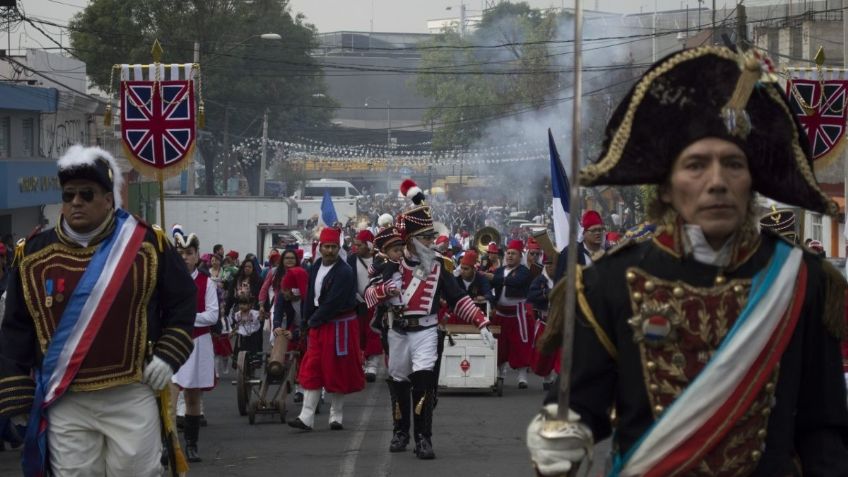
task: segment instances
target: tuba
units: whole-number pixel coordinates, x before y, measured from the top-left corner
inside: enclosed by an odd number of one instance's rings
[[[473,245],[481,255],[486,253],[487,247],[490,242],[494,242],[500,244],[501,240],[500,233],[494,227],[483,227],[476,232],[473,239]]]

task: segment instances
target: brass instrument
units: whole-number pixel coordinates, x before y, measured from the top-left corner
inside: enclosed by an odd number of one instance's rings
[[[473,238],[473,245],[481,255],[486,253],[489,242],[494,242],[500,244],[501,240],[500,232],[496,229],[492,227],[483,227],[476,232]]]

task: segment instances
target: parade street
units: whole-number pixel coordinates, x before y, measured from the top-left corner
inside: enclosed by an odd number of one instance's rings
[[[204,395],[205,414],[209,423],[203,431],[199,447],[202,451],[203,462],[191,465],[190,476],[257,476],[284,475],[337,476],[342,477],[462,475],[489,476],[533,476],[525,440],[526,427],[542,402],[541,379],[531,377],[529,390],[516,389],[513,373],[502,395],[441,393],[434,419],[434,447],[437,457],[433,462],[416,459],[411,449],[402,453],[389,453],[388,446],[392,433],[388,391],[381,374],[376,383],[368,383],[364,391],[350,395],[345,404],[344,431],[330,431],[327,422],[328,405],[323,404],[312,432],[299,431],[281,423],[278,415],[258,415],[254,426],[249,425],[247,418],[238,416],[235,387],[231,383],[233,372],[219,380],[218,388]],[[0,476],[20,475],[19,450],[0,452]],[[290,397],[288,418],[298,415],[299,405],[293,405]]]

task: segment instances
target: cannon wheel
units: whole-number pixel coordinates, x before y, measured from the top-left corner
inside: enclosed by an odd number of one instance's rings
[[[248,376],[247,361],[247,351],[240,351],[237,360],[237,368],[238,372],[237,379],[237,403],[240,417],[246,415],[250,392],[250,377]]]

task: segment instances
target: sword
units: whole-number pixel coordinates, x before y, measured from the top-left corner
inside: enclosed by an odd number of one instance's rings
[[[568,420],[569,401],[575,319],[576,298],[577,234],[577,217],[579,213],[579,183],[578,179],[581,143],[582,61],[582,6],[580,0],[575,0],[574,57],[574,85],[572,119],[571,178],[570,186],[569,219],[569,236],[566,267],[565,314],[562,337],[561,360],[558,403],[558,407],[556,419],[563,422]]]

